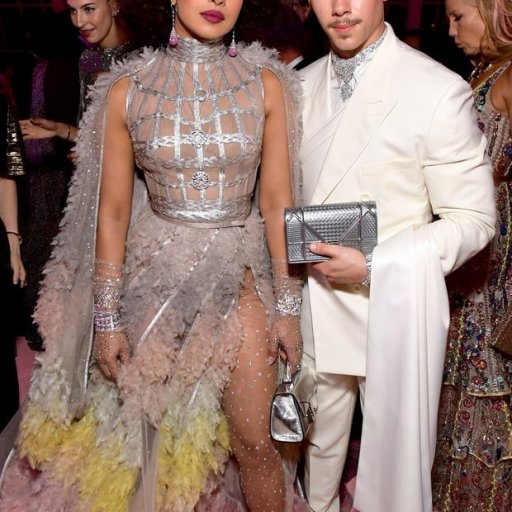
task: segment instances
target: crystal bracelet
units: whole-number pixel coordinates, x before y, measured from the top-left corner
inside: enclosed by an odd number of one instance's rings
[[[121,326],[121,316],[118,311],[112,312],[100,312],[96,311],[94,314],[94,325],[96,332],[103,332],[114,331],[118,330]]]
[[[288,292],[285,292],[280,295],[276,301],[275,306],[275,311],[278,315],[282,316],[287,315],[294,316],[298,316],[301,314],[302,296]]]

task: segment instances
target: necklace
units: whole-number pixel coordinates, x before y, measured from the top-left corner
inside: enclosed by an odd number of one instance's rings
[[[354,88],[352,84],[352,79],[355,71],[360,64],[369,59],[382,43],[387,32],[387,27],[380,37],[373,43],[352,57],[347,59],[342,58],[333,51],[331,51],[331,56],[332,64],[338,83],[340,91],[340,101],[345,102],[351,97]]]
[[[469,78],[469,83],[471,87],[474,91],[476,90],[483,84],[498,70],[507,62],[507,60],[493,61],[488,61],[480,60],[473,70]]]

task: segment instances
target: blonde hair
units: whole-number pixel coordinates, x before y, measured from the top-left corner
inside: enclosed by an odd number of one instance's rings
[[[484,37],[483,44],[491,49],[492,53],[489,57],[500,60],[512,57],[512,6],[510,0],[473,0],[482,18],[486,28],[486,33]]]

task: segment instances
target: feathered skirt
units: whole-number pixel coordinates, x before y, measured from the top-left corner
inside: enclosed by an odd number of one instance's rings
[[[258,294],[268,309],[272,301],[269,264],[262,223],[257,211],[252,212],[244,227],[197,229],[169,222],[156,216],[147,203],[131,228],[127,243],[122,318],[132,349],[132,360],[122,369],[117,386],[106,380],[98,370],[92,357],[88,369],[85,411],[80,418],[67,416],[59,391],[67,393],[60,357],[42,355],[33,379],[28,402],[24,412],[17,446],[5,474],[0,511],[50,512],[192,511],[202,497],[215,490],[229,454],[229,432],[220,401],[244,336],[236,315],[239,290],[247,268],[252,270]],[[38,311],[39,318],[57,315],[61,297],[45,301]],[[53,293],[47,286],[46,293]]]

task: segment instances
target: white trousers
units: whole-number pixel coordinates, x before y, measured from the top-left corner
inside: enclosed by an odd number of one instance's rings
[[[362,406],[364,399],[365,378],[360,377],[315,372],[317,411],[314,422],[308,434],[308,443],[305,455],[305,489],[309,504],[315,512],[339,512],[340,508],[339,495],[340,484],[347,453],[353,416],[359,389]],[[305,351],[303,363],[313,370],[315,361]]]

